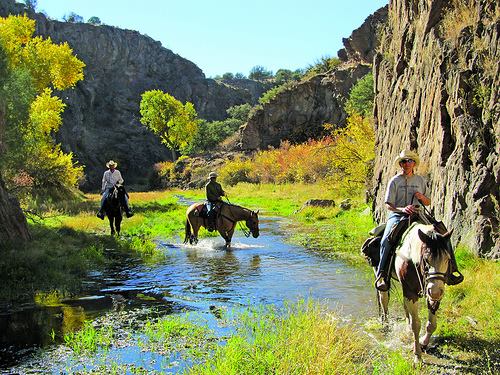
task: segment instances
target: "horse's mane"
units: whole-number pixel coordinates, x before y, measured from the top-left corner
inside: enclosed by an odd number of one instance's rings
[[[444,256],[448,251],[450,244],[449,238],[446,237],[439,233],[435,227],[431,227],[433,228],[428,231],[424,233],[427,237],[427,240],[422,240],[423,244],[422,251],[429,251],[432,257],[436,257],[438,258]]]

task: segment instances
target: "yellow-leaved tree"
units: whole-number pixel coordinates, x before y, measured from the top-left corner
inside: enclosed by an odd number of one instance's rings
[[[168,146],[172,152],[172,157],[175,162],[176,158],[176,150],[180,150],[188,146],[195,136],[198,130],[200,120],[198,120],[196,111],[192,103],[188,102],[184,105],[173,96],[160,90],[151,90],[143,93],[140,105],[141,123],[145,125],[155,134],[160,138],[161,142]]]
[[[63,152],[60,145],[55,142],[54,137],[62,122],[62,115],[65,105],[57,96],[53,95],[52,89],[63,90],[74,87],[79,80],[83,79],[83,69],[85,64],[76,57],[67,43],[55,44],[50,38],[34,37],[35,21],[25,16],[10,16],[5,18],[0,18],[0,61],[5,61],[4,76],[0,81],[0,103],[6,114],[5,130],[0,136],[5,150],[0,156],[0,172],[5,179],[8,187],[21,198],[33,198],[37,199],[58,198],[71,196],[83,175],[83,167],[74,162],[72,154]]]

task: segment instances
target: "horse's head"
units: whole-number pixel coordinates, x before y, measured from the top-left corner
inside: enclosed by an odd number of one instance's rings
[[[419,229],[418,235],[423,244],[422,249],[421,264],[420,264],[426,287],[426,294],[432,303],[436,303],[440,301],[444,293],[444,288],[448,275],[448,267],[451,256],[451,243],[450,239],[452,231],[442,234],[432,231],[425,233]]]
[[[257,212],[251,211],[251,213],[249,217],[245,220],[246,225],[249,229],[252,234],[253,237],[256,238],[259,236],[259,227],[258,210]]]

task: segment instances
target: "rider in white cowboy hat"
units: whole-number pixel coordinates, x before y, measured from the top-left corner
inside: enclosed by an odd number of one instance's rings
[[[377,271],[377,275],[376,288],[383,291],[388,290],[388,262],[390,258],[391,250],[391,244],[389,240],[389,235],[393,227],[403,219],[416,213],[419,202],[425,206],[430,205],[431,201],[427,196],[427,185],[425,179],[421,176],[414,173],[414,169],[419,165],[420,159],[417,153],[413,151],[403,150],[395,160],[395,164],[401,169],[400,173],[391,178],[387,187],[385,198],[385,202],[389,215],[381,242],[380,251],[380,262]],[[458,271],[456,262],[453,252],[450,264],[450,271],[447,283],[451,285],[457,284],[463,280],[463,276],[456,276],[452,274]]]
[[[115,186],[123,185],[124,181],[121,174],[119,170],[116,169],[117,165],[115,161],[111,160],[106,163],[107,170],[103,173],[101,192],[102,196],[101,199],[100,208],[96,216],[104,220],[104,211],[103,209],[105,201],[109,194],[111,189]],[[129,217],[133,216],[133,214],[129,207],[128,203],[127,194],[124,194],[123,202],[121,202],[126,212],[126,216]]]
[[[208,230],[212,232],[215,228],[215,214],[216,208],[222,201],[221,197],[226,195],[225,191],[223,190],[221,185],[217,181],[216,183],[217,175],[215,172],[210,172],[208,178],[209,180],[205,186],[207,202],[208,216]]]

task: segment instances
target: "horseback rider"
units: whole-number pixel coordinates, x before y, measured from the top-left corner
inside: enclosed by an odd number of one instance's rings
[[[389,274],[389,266],[393,244],[390,239],[391,230],[401,221],[417,213],[419,202],[425,206],[430,206],[431,200],[426,195],[427,188],[425,179],[421,176],[414,173],[414,169],[419,165],[419,158],[418,154],[412,151],[403,150],[394,162],[402,169],[400,173],[391,178],[386,191],[385,202],[389,215],[381,242],[380,249],[380,261],[378,266],[375,285],[378,290],[385,291],[389,288],[388,280]],[[463,279],[463,275],[457,276],[453,275],[458,269],[453,252],[451,252],[450,270],[447,284],[452,285],[460,283]]]
[[[101,199],[100,208],[97,215],[101,220],[104,219],[104,204],[107,198],[112,191],[115,186],[122,186],[124,182],[120,171],[116,169],[117,163],[112,160],[107,162],[106,167],[109,169],[104,172],[102,180],[102,186],[101,191],[102,195]],[[128,194],[125,193],[120,195],[121,199],[120,203],[124,209],[126,213],[127,218],[133,217],[133,213],[130,209],[128,202]]]
[[[209,172],[209,180],[205,186],[206,196],[207,200],[208,218],[208,230],[213,231],[216,227],[216,213],[222,202],[221,196],[226,196],[225,190],[224,192],[221,185],[216,181],[218,175],[214,172]]]

